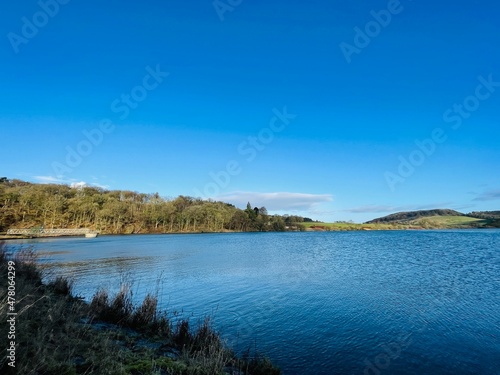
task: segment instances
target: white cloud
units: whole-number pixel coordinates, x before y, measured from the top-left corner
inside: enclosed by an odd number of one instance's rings
[[[233,204],[240,207],[245,207],[248,201],[254,206],[265,206],[268,210],[275,211],[300,211],[309,210],[321,203],[330,202],[334,199],[331,194],[313,194],[301,193],[279,192],[266,193],[252,192],[237,191],[218,196],[217,199]]]
[[[51,176],[33,176],[34,179],[42,183],[71,183],[71,181],[70,180],[66,180]]]
[[[33,178],[39,182],[49,184],[67,184],[71,186],[69,187],[76,188],[80,188],[84,186],[88,186],[87,182],[82,181],[78,181],[74,179],[66,179],[50,176],[33,176]]]
[[[66,184],[73,188],[81,188],[87,186],[93,186],[101,188],[106,190],[110,187],[107,185],[100,184],[96,182],[90,183],[83,181],[79,181],[75,179],[68,179],[60,178],[52,176],[32,176],[35,180],[41,183],[50,184]]]
[[[70,184],[71,188],[82,188],[86,186],[88,186],[86,182],[82,181],[80,182],[74,182]]]

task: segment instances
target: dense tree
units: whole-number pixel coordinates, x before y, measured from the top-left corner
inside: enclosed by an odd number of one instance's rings
[[[110,191],[95,187],[71,187],[67,185],[47,184],[34,184],[18,180],[11,180],[0,178],[0,231],[5,231],[10,228],[31,228],[35,227],[56,228],[87,228],[115,234],[132,233],[201,232],[242,231],[285,231],[286,221],[279,216],[270,216],[265,207],[254,207],[249,203],[244,211],[230,204],[210,200],[206,201],[184,195],[173,199],[161,198],[158,193],[148,194],[118,190]]]
[[[276,231],[285,231],[286,229],[286,227],[285,222],[281,216],[275,215],[276,216],[272,216],[270,226],[271,224],[271,230]]]

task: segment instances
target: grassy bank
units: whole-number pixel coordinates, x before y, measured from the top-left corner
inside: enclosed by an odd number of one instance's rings
[[[382,224],[364,224],[348,222],[325,223],[323,222],[313,222],[311,223],[302,223],[306,231],[350,231],[373,230],[393,230],[420,229],[420,227],[416,227],[409,225]]]
[[[347,222],[325,223],[316,222],[308,223],[302,223],[306,231],[346,231],[369,230],[385,230],[442,229],[465,229],[488,228],[494,228],[490,220],[481,219],[464,216],[431,216],[414,219],[416,220],[397,221],[385,223],[363,223],[363,224]]]
[[[281,372],[267,360],[254,352],[238,356],[226,346],[220,335],[213,327],[209,319],[193,324],[190,320],[171,317],[166,313],[158,310],[156,296],[149,294],[138,307],[132,304],[130,289],[125,286],[115,295],[111,296],[104,290],[97,290],[90,304],[72,294],[71,282],[59,276],[44,284],[47,275],[43,275],[36,263],[36,256],[31,250],[23,250],[13,255],[7,254],[4,246],[0,243],[0,340],[3,351],[0,356],[0,374],[100,374],[114,374],[217,375],[228,374],[251,375],[277,375]]]

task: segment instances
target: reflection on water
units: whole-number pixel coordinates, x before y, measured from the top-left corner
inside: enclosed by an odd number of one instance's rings
[[[134,268],[138,267],[151,265],[154,261],[154,257],[122,257],[104,258],[96,260],[57,261],[51,256],[64,253],[60,252],[56,254],[46,253],[46,256],[43,258],[45,266],[51,269],[60,269],[64,270],[64,274],[70,277],[75,278],[89,273],[91,269],[93,276],[104,277],[110,274],[129,275],[133,280],[134,276],[130,273]]]
[[[89,240],[81,238],[29,241],[42,255],[42,261],[54,271],[74,278],[76,293],[88,299],[100,287],[116,290],[122,280],[132,280],[134,297],[138,300],[159,285],[160,305],[169,310],[177,310],[197,317],[215,313],[215,322],[236,349],[244,349],[255,344],[283,368],[285,374],[470,374],[498,374],[500,364],[500,230],[487,231],[445,231],[225,234],[146,236],[104,236]]]

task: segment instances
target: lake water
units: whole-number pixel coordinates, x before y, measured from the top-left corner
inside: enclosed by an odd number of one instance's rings
[[[98,287],[117,290],[121,280],[133,280],[134,299],[140,300],[147,291],[159,290],[161,307],[197,317],[213,314],[215,323],[230,343],[239,350],[255,345],[281,367],[284,374],[500,374],[500,230],[471,231],[418,231],[266,233],[120,236],[103,236],[93,239],[75,238],[21,241],[32,244],[46,262],[58,273],[74,277],[76,293],[89,299]]]

